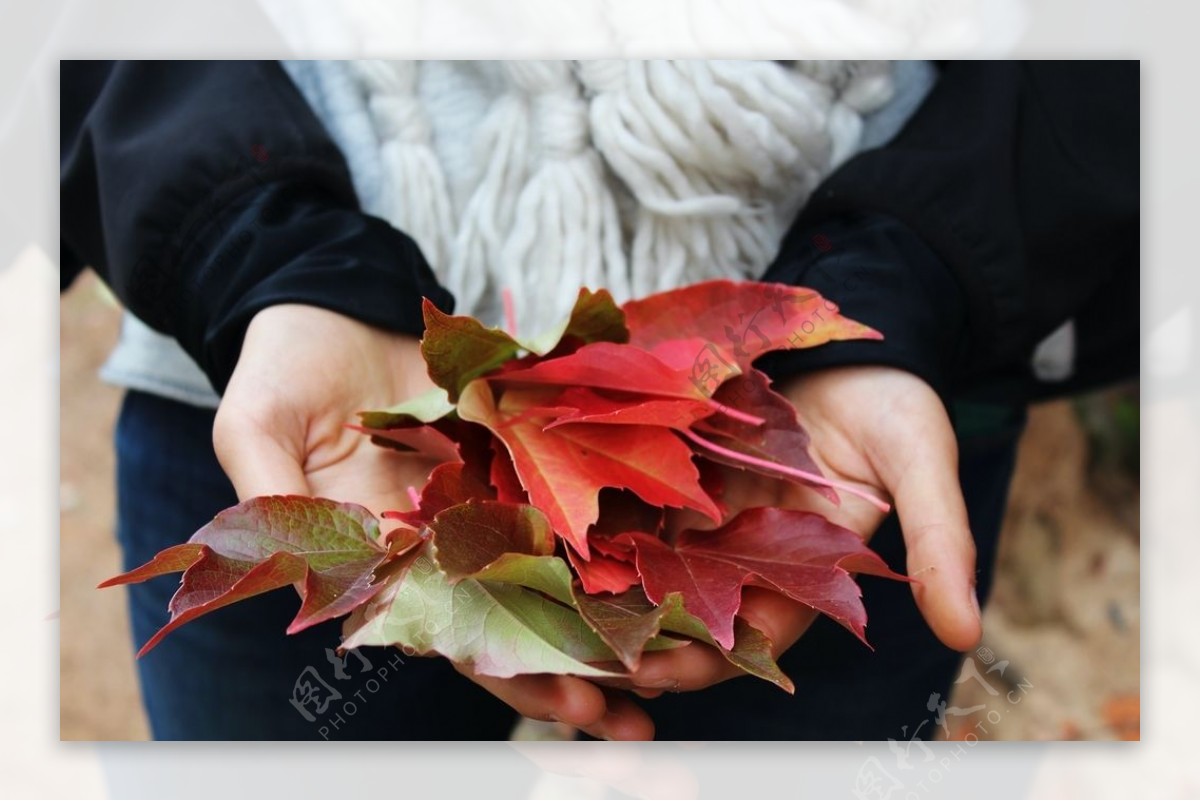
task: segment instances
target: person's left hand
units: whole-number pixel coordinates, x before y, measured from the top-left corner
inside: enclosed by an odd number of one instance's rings
[[[876,493],[882,488],[894,499],[908,553],[907,569],[918,606],[934,633],[949,647],[963,651],[976,645],[981,635],[979,607],[974,588],[975,548],[958,479],[956,439],[943,404],[932,389],[916,376],[897,369],[871,366],[828,369],[794,380],[779,390],[794,403],[811,439],[810,453],[827,477]],[[753,472],[728,469],[724,500],[732,513],[750,507],[773,506],[819,512],[835,523],[870,538],[883,521],[885,514],[864,500],[843,493],[837,508],[808,488],[763,479]],[[637,672],[622,683],[647,698],[664,692],[696,690],[744,674],[712,647],[693,642],[689,647],[645,655]],[[739,614],[770,638],[776,658],[795,643],[817,616],[811,608],[766,589],[746,587]],[[705,523],[697,515],[678,525],[700,528]]]
[[[259,495],[291,494],[354,499],[378,516],[383,511],[412,508],[407,487],[422,488],[436,461],[376,446],[364,434],[345,428],[359,410],[387,407],[433,388],[415,337],[383,331],[331,311],[304,305],[277,305],[259,312],[250,323],[237,365],[219,407],[214,428],[214,444],[221,463],[242,500]],[[616,739],[648,739],[654,733],[651,719],[624,694],[605,690],[580,677],[537,674],[503,679],[476,675],[469,666],[456,664],[456,669],[520,713],[532,718],[560,720],[597,737]]]

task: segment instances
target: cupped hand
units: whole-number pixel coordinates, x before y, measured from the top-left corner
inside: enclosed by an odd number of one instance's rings
[[[407,487],[422,488],[435,463],[421,457],[376,446],[365,436],[346,427],[360,410],[388,407],[433,388],[415,337],[389,333],[317,307],[290,304],[269,307],[255,315],[247,331],[239,359],[218,410],[214,427],[214,447],[241,500],[261,495],[294,494],[355,501],[379,516],[383,511],[411,509]],[[564,676],[534,675],[503,679],[475,675],[468,665],[455,665],[458,670],[528,718],[560,720],[597,737],[611,739],[649,739],[654,731],[649,717],[626,697],[581,679]]]
[[[975,646],[981,635],[980,613],[975,593],[975,548],[958,477],[956,438],[942,402],[926,382],[902,370],[875,366],[826,369],[790,381],[777,389],[792,401],[812,440],[810,452],[826,476],[872,492],[884,491],[894,501],[907,551],[907,570],[918,607],[931,629],[945,645],[961,651]],[[760,505],[815,511],[869,539],[886,515],[867,502],[843,492],[837,508],[806,487],[765,481],[755,473],[729,469],[724,499],[732,512]],[[646,655],[630,683],[649,698],[665,690],[696,690],[742,674],[711,647],[695,644],[686,648]],[[771,639],[777,657],[798,640],[817,615],[808,607],[764,589],[747,587],[739,613]]]
[[[273,494],[308,495],[361,503],[377,516],[386,510],[409,509],[408,486],[421,487],[434,464],[428,460],[373,445],[368,437],[347,427],[361,410],[387,407],[431,388],[415,337],[382,331],[336,313],[312,306],[287,304],[270,307],[256,314],[248,327],[237,365],[219,406],[214,426],[214,448],[240,499]]]

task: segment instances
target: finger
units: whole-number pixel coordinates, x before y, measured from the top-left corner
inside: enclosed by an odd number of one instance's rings
[[[634,687],[655,691],[691,691],[705,688],[740,674],[740,670],[730,663],[716,648],[697,642],[685,648],[662,651],[644,655],[637,671],[630,675],[629,680]]]
[[[562,722],[580,729],[589,731],[603,720],[608,712],[606,699],[601,689],[582,679],[566,676],[537,674],[502,678],[478,675],[465,666],[455,665],[456,669],[524,716],[537,720]]]
[[[296,447],[284,443],[280,438],[252,423],[234,418],[222,418],[219,412],[213,435],[215,452],[222,467],[233,484],[240,501],[256,496],[284,494],[309,495],[310,491]]]
[[[957,471],[957,450],[952,433],[947,432],[938,445],[923,447],[894,489],[897,511],[907,551],[907,571],[914,580],[912,588],[918,606],[924,618],[938,638],[950,648],[965,650],[975,647],[981,636],[981,623],[974,578],[976,553]]]
[[[368,438],[360,436],[347,444],[337,443],[341,448],[332,454],[325,453],[321,462],[310,457],[305,468],[310,487],[317,496],[332,498],[352,498],[377,516],[389,511],[416,508],[408,489],[416,493],[425,485],[429,474],[436,465],[434,461],[415,454],[398,452],[375,445]]]
[[[789,598],[778,592],[761,587],[747,586],[743,591],[743,600],[738,616],[763,634],[771,644],[773,657],[778,658],[802,637],[819,615],[812,607]]]
[[[653,740],[655,728],[649,715],[624,692],[613,690],[605,690],[604,694],[607,702],[607,711],[604,717],[596,726],[588,727],[585,731],[593,736],[610,740],[633,741]]]

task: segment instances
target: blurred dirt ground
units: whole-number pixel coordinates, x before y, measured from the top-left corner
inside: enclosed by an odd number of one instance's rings
[[[1140,723],[1139,492],[1137,477],[1137,386],[1108,391],[1073,402],[1055,402],[1033,408],[1021,450],[1001,546],[995,593],[985,613],[985,639],[961,674],[952,699],[930,699],[930,717],[895,738],[1090,740],[1138,739]],[[123,589],[98,591],[95,584],[119,571],[119,555],[114,535],[114,492],[112,434],[121,392],[100,382],[96,372],[116,341],[120,313],[91,275],[86,275],[63,297],[61,307],[61,699],[60,720],[62,740],[140,740],[149,736],[138,693]],[[548,736],[551,732],[527,730],[526,737]],[[909,746],[911,760],[920,763],[920,753]]]
[[[101,382],[96,373],[117,340],[120,313],[94,276],[88,272],[62,297],[60,325],[60,601],[60,737],[64,740],[148,740],[149,731],[139,698],[124,590],[96,590],[97,583],[120,572],[120,558],[114,530],[115,496],[113,429],[122,392]]]

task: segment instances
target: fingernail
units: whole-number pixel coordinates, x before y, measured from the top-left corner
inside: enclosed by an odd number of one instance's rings
[[[673,691],[677,689],[679,685],[679,681],[676,679],[669,678],[643,684],[642,686],[652,689],[658,689],[670,691]]]
[[[981,607],[978,595],[978,591],[976,586],[972,585],[969,590],[969,597],[977,618],[981,620]]]

